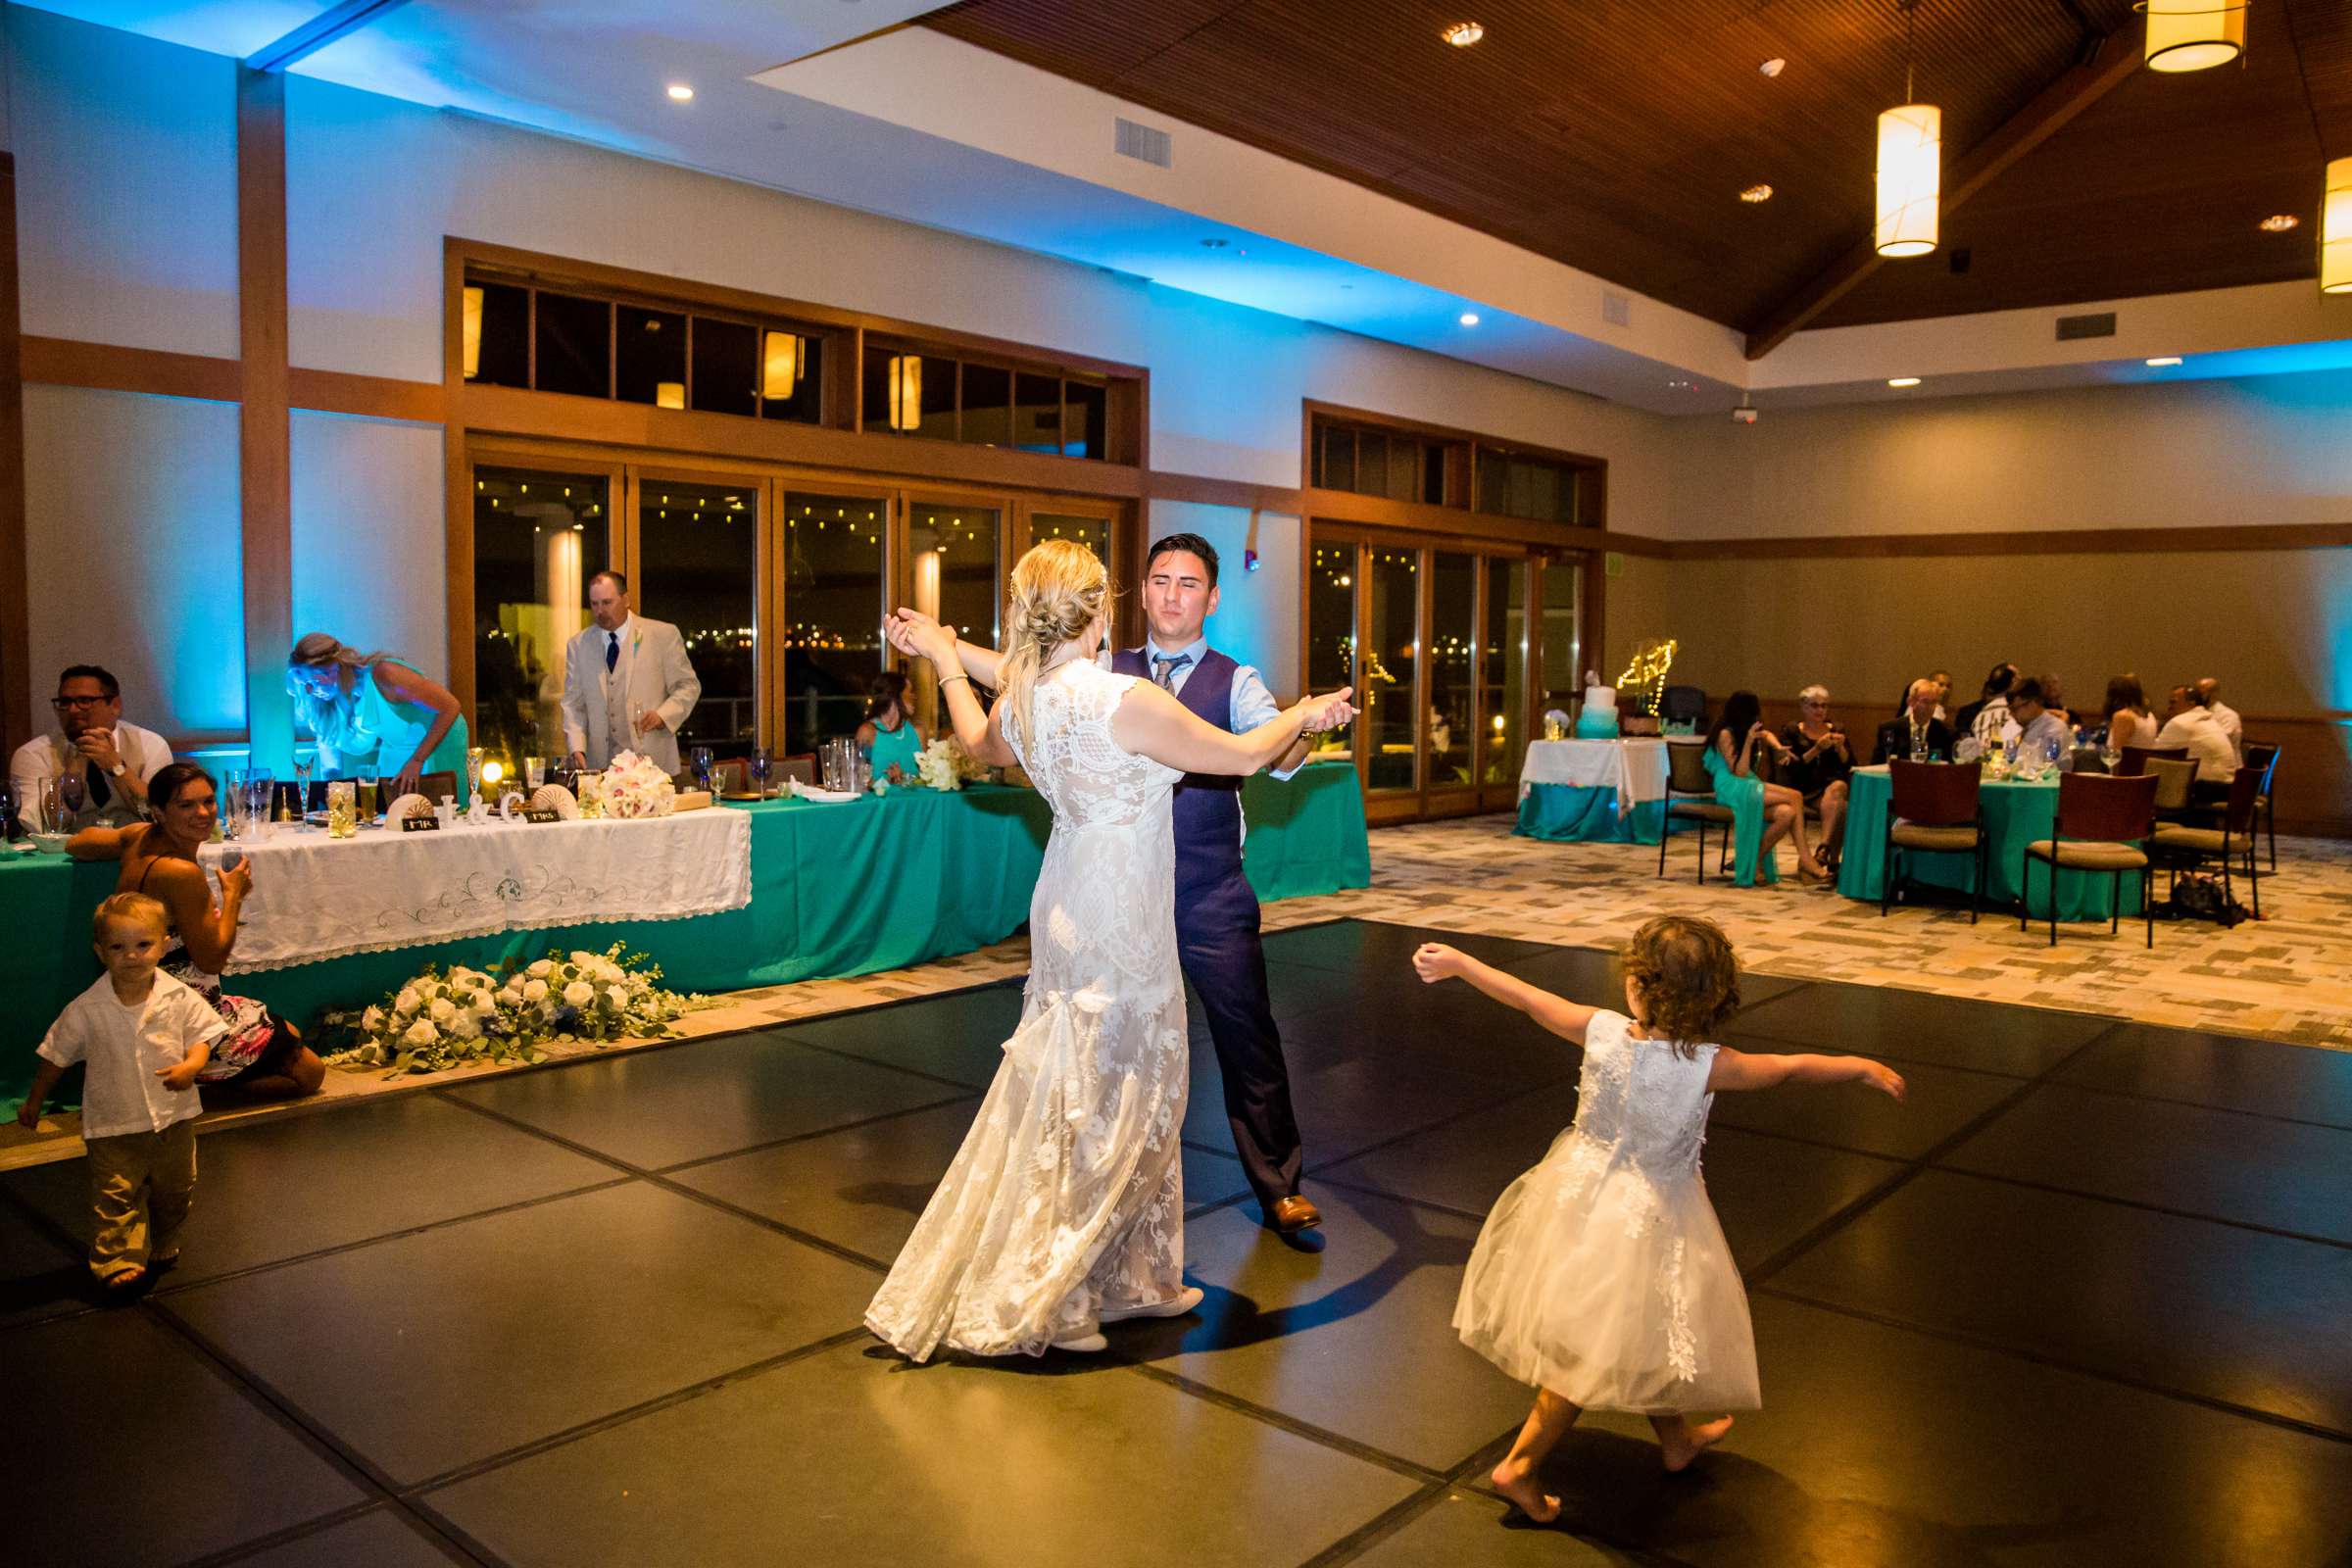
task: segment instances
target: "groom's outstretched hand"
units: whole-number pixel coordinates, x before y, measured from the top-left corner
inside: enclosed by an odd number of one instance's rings
[[[1319,733],[1340,727],[1351,721],[1356,712],[1349,700],[1353,688],[1347,687],[1320,698],[1310,697],[1303,699],[1299,705],[1302,733]]]

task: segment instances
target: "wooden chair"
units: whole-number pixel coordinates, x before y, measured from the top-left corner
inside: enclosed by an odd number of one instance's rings
[[[729,793],[744,793],[749,789],[750,761],[748,758],[736,758],[713,761],[710,772],[713,792],[722,796]]]
[[[1661,829],[1658,876],[1665,874],[1667,849],[1676,819],[1694,821],[1698,827],[1698,882],[1704,884],[1707,825],[1716,823],[1724,828],[1723,845],[1728,849],[1734,833],[1735,812],[1713,799],[1714,784],[1704,765],[1704,743],[1668,741],[1666,749],[1669,764],[1664,816]]]
[[[420,774],[417,793],[436,805],[446,796],[454,798],[457,793],[457,773],[453,770],[439,770]]]
[[[1976,872],[1971,897],[1971,920],[1974,925],[1980,917],[1986,877],[1987,835],[1982,816],[1981,773],[1975,766],[1889,760],[1890,793],[1884,847],[1882,916],[1888,912],[1897,885],[1897,850],[1919,853],[1976,853]]]
[[[2154,776],[2157,782],[2152,805],[2153,815],[2159,821],[2178,820],[2195,808],[2196,764],[2184,759],[2158,757],[2148,760],[2144,776]]]
[[[2249,742],[2244,745],[2245,767],[2259,769],[2263,777],[2256,804],[2268,844],[2268,870],[2277,871],[2274,792],[2276,770],[2283,748],[2274,744]]]
[[[2149,949],[2153,944],[2152,871],[2149,855],[2139,842],[2150,838],[2158,780],[2154,775],[2101,777],[2068,773],[2060,777],[2056,838],[2028,844],[2022,856],[2019,881],[2021,932],[2026,929],[2030,910],[2030,866],[2037,860],[2048,866],[2051,947],[2057,941],[2058,874],[2062,867],[2112,873],[2111,932],[2120,929],[2121,878],[2128,869],[2139,871]]]
[[[2232,897],[2231,874],[2242,856],[2243,870],[2252,888],[2252,907],[2255,918],[2260,920],[2259,874],[2256,863],[2256,809],[2264,778],[2263,772],[2249,766],[2238,768],[2232,776],[2220,828],[2161,824],[2155,828],[2151,846],[2175,871],[2218,861],[2223,869],[2225,901]]]
[[[2147,762],[2153,759],[2179,760],[2187,759],[2188,750],[2185,746],[2169,748],[2147,748],[2125,745],[2120,752],[2120,760],[2114,770],[2114,776],[2121,777],[2140,776],[2147,771]]]
[[[817,758],[815,754],[796,754],[776,758],[773,783],[779,788],[785,788],[788,780],[796,779],[805,784],[814,786],[818,781]]]

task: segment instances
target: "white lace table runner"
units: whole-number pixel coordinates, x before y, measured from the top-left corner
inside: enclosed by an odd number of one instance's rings
[[[1619,813],[1629,812],[1636,804],[1663,800],[1668,772],[1666,742],[1658,737],[1610,740],[1585,739],[1532,742],[1528,750],[1521,776],[1521,798],[1536,783],[1593,789],[1610,788],[1617,792]]]
[[[374,828],[345,840],[330,840],[322,829],[277,826],[268,838],[243,844],[255,871],[228,974],[281,968],[357,954],[594,920],[672,920],[742,907],[750,901],[751,817],[741,810],[711,808],[659,818],[468,826],[413,834]],[[203,865],[217,875],[223,845],[205,846]]]

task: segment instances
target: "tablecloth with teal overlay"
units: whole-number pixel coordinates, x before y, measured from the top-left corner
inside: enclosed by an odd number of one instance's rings
[[[2058,786],[2055,774],[2034,783],[2015,779],[1984,782],[1980,796],[1988,836],[1986,905],[2013,908],[2019,904],[2021,864],[2028,844],[2054,838]],[[1849,796],[1838,886],[1845,897],[1873,902],[1881,900],[1885,871],[1885,834],[1892,785],[1886,767],[1881,765],[1855,769],[1849,778]],[[2066,869],[2057,872],[2058,917],[2066,921],[2108,920],[2114,912],[2114,878],[2105,871]],[[1975,853],[1942,854],[1903,851],[1907,880],[1966,894],[1974,887]],[[2029,873],[2032,899],[2027,911],[2035,918],[2049,918],[2049,866],[2037,862]],[[2140,912],[2140,878],[2135,871],[2122,876],[2124,916]]]
[[[1614,787],[1594,788],[1539,783],[1529,785],[1520,803],[1515,832],[1523,836],[1553,841],[1658,844],[1665,821],[1665,802],[1636,802],[1630,810],[1620,812],[1619,793]]]
[[[752,902],[741,909],[666,922],[605,922],[500,934],[234,976],[228,989],[259,998],[287,1018],[306,1024],[325,1007],[377,1001],[427,963],[483,967],[579,948],[600,951],[617,941],[659,962],[671,988],[711,993],[900,967],[1004,941],[1025,923],[1052,818],[1042,798],[1026,788],[974,784],[956,794],[908,789],[848,803],[770,802],[729,807],[753,813]],[[13,936],[0,946],[0,1102],[13,1106],[31,1077],[34,1049],[56,1014],[99,974],[89,939],[89,913],[116,885],[117,866],[46,856],[0,858],[0,901]],[[1275,900],[1369,885],[1369,858],[1361,796],[1353,766],[1312,766],[1284,783],[1260,775],[1245,785],[1246,871],[1262,899]]]

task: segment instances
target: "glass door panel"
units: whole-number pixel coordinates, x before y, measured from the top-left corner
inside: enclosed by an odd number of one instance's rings
[[[1481,775],[1484,786],[1514,787],[1525,745],[1523,730],[1528,707],[1526,688],[1526,615],[1528,565],[1525,561],[1489,558],[1484,564],[1487,578],[1483,658],[1485,730]]]
[[[869,680],[884,667],[885,647],[879,631],[885,609],[884,545],[888,516],[887,504],[871,497],[787,492],[784,501],[785,586],[783,614],[786,640],[783,743],[787,755],[814,752],[820,740],[854,734],[864,712]]]
[[[1036,512],[1030,514],[1030,546],[1054,538],[1073,539],[1084,545],[1104,563],[1106,570],[1112,569],[1111,557],[1112,526],[1109,518]],[[1113,587],[1118,587],[1114,572]]]
[[[1477,604],[1479,558],[1470,554],[1439,551],[1431,553],[1433,570],[1428,668],[1430,687],[1426,715],[1430,790],[1476,786],[1477,739],[1472,730],[1476,719],[1475,656],[1478,638]]]
[[[678,736],[681,747],[707,744],[722,759],[747,754],[758,742],[759,681],[757,592],[759,580],[760,488],[756,480],[712,481],[645,477],[638,479],[637,545],[639,575],[632,604],[648,616],[677,623],[703,690]]]
[[[1572,700],[1581,698],[1585,685],[1581,615],[1583,579],[1581,557],[1567,556],[1547,560],[1543,573],[1542,664],[1546,707],[1572,710]]]
[[[999,589],[1001,513],[994,507],[918,501],[908,504],[908,548],[913,573],[914,608],[934,615],[965,639],[992,648],[1002,645],[998,627],[1002,598]]]
[[[1416,733],[1421,712],[1417,625],[1420,551],[1374,546],[1369,549],[1367,564],[1369,587],[1364,643],[1364,688],[1360,695],[1368,729],[1368,791],[1416,789]]]
[[[1308,573],[1306,689],[1318,694],[1356,684],[1356,573],[1360,547],[1350,542],[1319,542],[1313,546]],[[1353,725],[1319,736],[1314,743],[1316,756],[1348,756],[1353,753]],[[1355,701],[1363,703],[1360,690]]]
[[[557,756],[564,751],[561,708],[566,642],[586,624],[586,579],[611,564],[610,481],[608,476],[476,465],[474,474],[475,709],[470,727],[478,745],[515,760],[526,755]]]

